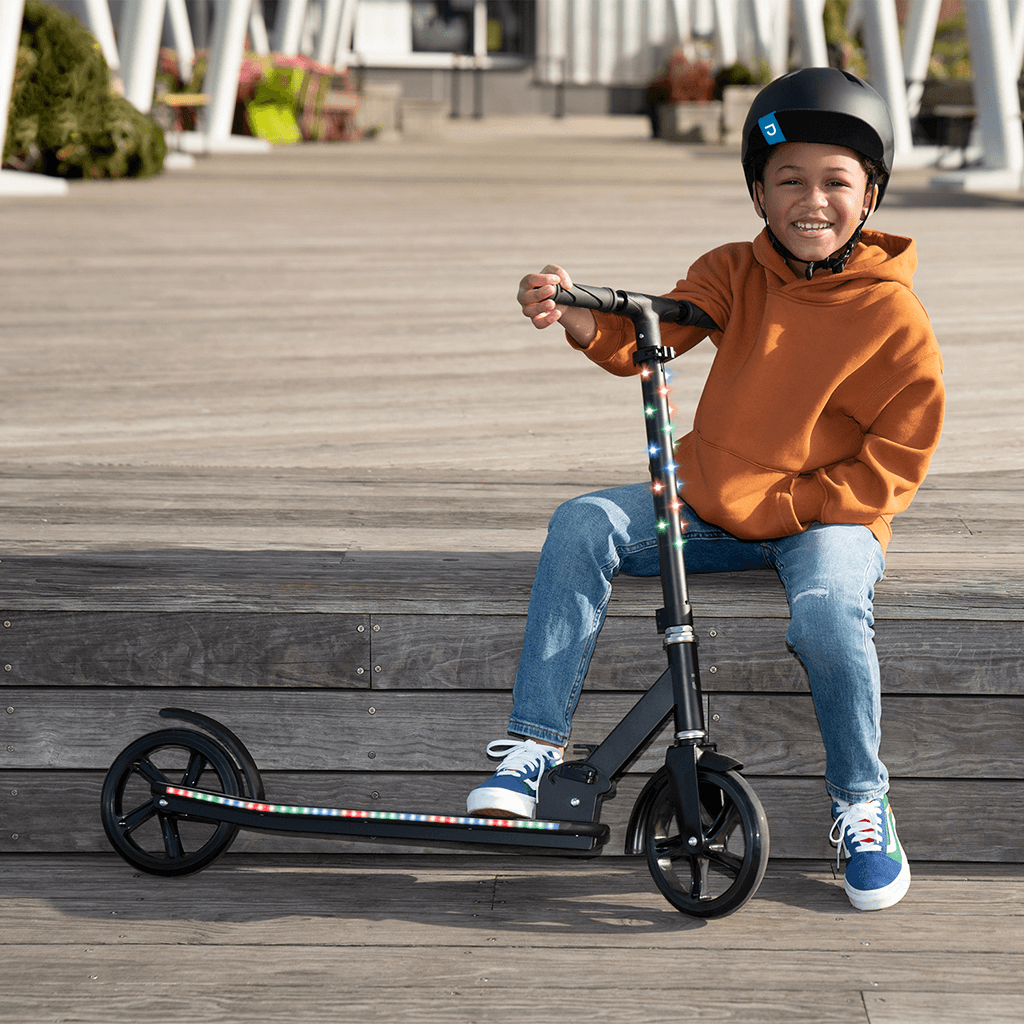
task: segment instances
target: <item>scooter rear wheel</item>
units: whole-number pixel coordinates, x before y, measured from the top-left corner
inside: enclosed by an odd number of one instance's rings
[[[104,829],[114,849],[131,865],[152,874],[167,876],[191,873],[205,867],[229,847],[239,830],[237,825],[162,813],[150,786],[155,782],[237,796],[242,795],[242,785],[235,762],[219,744],[202,733],[185,729],[169,729],[145,735],[126,747],[111,764],[102,790],[101,813]]]
[[[704,918],[725,916],[740,908],[754,895],[764,875],[769,855],[768,822],[759,800],[746,780],[733,771],[719,772],[697,768],[703,834],[701,846],[694,851],[680,833],[668,776],[664,774],[652,797],[643,827],[644,847],[650,872],[659,890],[675,908],[688,915]]]

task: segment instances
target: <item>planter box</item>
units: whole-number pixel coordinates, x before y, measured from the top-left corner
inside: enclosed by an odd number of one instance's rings
[[[400,131],[405,139],[431,139],[444,136],[446,129],[445,105],[439,100],[412,98],[402,98],[399,105]]]
[[[658,137],[671,141],[702,144],[719,143],[721,135],[722,101],[706,101],[663,105],[658,108]]]
[[[386,139],[397,137],[399,122],[399,104],[401,99],[402,85],[397,82],[365,82],[361,90],[361,103],[356,119],[357,127],[361,134],[375,132],[378,138]]]
[[[722,143],[730,145],[742,145],[742,130],[747,114],[754,99],[760,91],[761,86],[751,85],[733,85],[725,87],[723,94],[722,121]]]

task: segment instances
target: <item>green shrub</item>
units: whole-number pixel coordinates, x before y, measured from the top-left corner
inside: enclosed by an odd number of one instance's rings
[[[93,36],[73,17],[38,0],[26,0],[3,156],[3,164],[67,178],[97,178],[154,175],[162,170],[166,147],[162,131],[152,119],[138,112],[127,100],[111,91],[109,69]]]

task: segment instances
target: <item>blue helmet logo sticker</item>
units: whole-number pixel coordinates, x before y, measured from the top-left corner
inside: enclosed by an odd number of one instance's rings
[[[758,119],[758,124],[766,141],[770,146],[776,144],[783,143],[787,141],[776,118],[775,112],[772,112]]]

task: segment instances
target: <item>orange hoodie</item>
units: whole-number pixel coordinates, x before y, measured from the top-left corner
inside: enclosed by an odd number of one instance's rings
[[[917,254],[912,239],[866,230],[842,274],[818,274],[810,282],[791,271],[763,232],[752,242],[725,245],[701,257],[669,295],[697,303],[723,330],[714,332],[663,324],[663,343],[683,353],[708,335],[718,349],[695,414],[693,430],[676,443],[676,456],[682,496],[701,517],[740,538],[755,540],[794,535],[816,522],[864,524],[886,548],[892,516],[907,507],[924,478],[941,431],[944,403],[941,356],[925,310],[911,289]],[[584,354],[610,372],[624,377],[638,372],[631,359],[636,346],[632,322],[617,315],[595,314],[599,333]]]

